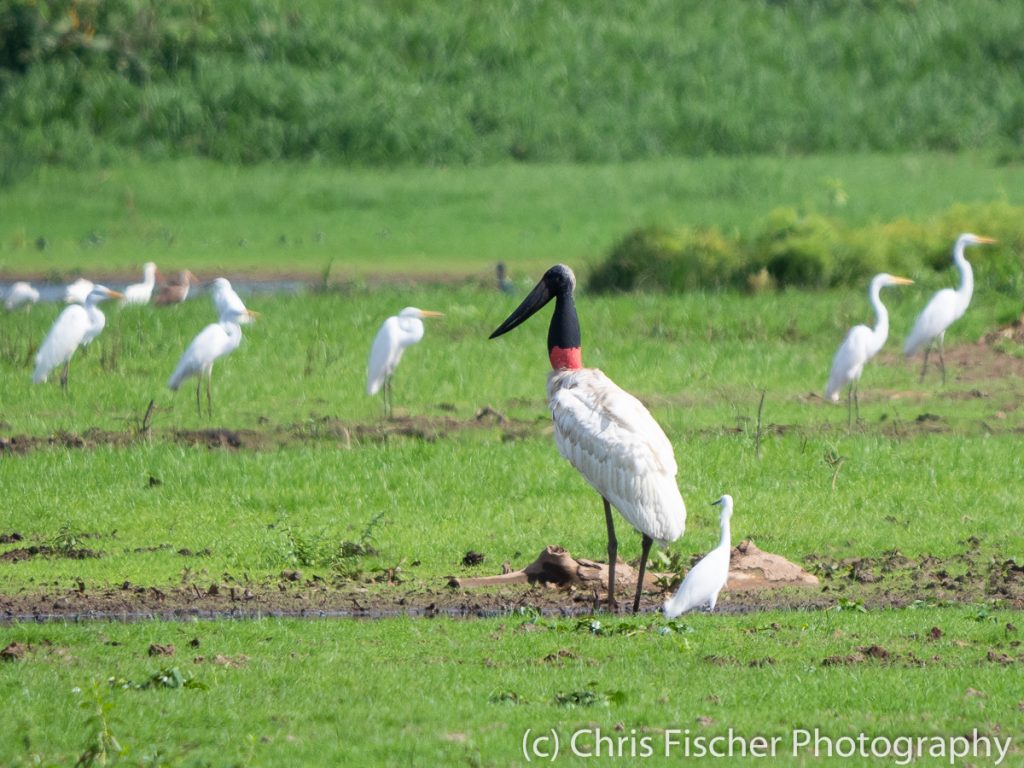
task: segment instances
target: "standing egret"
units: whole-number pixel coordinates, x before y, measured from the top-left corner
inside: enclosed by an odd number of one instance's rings
[[[201,415],[201,388],[204,378],[206,382],[208,413],[212,417],[212,366],[217,359],[233,352],[241,344],[242,334],[240,324],[251,322],[256,313],[247,310],[228,307],[221,313],[219,322],[210,324],[197,334],[186,349],[168,382],[168,387],[173,391],[177,391],[183,381],[190,376],[197,376],[196,401],[198,411]]]
[[[825,394],[825,398],[838,403],[840,390],[849,384],[848,403],[849,412],[848,423],[852,423],[853,408],[856,408],[858,422],[860,421],[858,391],[859,383],[865,364],[881,350],[887,338],[889,330],[888,313],[880,298],[880,292],[883,287],[913,284],[913,280],[884,273],[880,273],[871,280],[868,293],[877,318],[874,330],[863,324],[855,326],[850,330],[834,356]]]
[[[84,304],[87,298],[93,289],[94,283],[87,279],[80,277],[66,287],[64,297],[65,302],[71,304],[71,303]]]
[[[12,284],[6,293],[4,305],[7,311],[13,311],[23,306],[31,306],[38,302],[40,295],[38,290],[32,287],[29,283],[23,281],[19,281]]]
[[[160,286],[154,299],[154,303],[159,306],[171,305],[184,302],[188,297],[192,282],[198,282],[198,278],[189,270],[184,270],[178,273],[177,277],[170,280]]]
[[[147,262],[144,266],[144,279],[142,283],[138,283],[127,286],[124,291],[124,298],[122,303],[128,305],[133,305],[148,304],[151,300],[156,283],[158,272],[156,265],[152,262]]]
[[[388,317],[377,332],[370,351],[367,370],[367,394],[372,396],[383,388],[383,394],[385,417],[391,414],[391,380],[406,348],[419,342],[424,336],[424,325],[421,319],[443,317],[443,313],[410,307],[406,307],[395,316]]]
[[[558,450],[603,498],[608,540],[609,577],[608,606],[614,611],[615,571],[617,548],[611,505],[642,535],[642,553],[633,611],[638,612],[649,551],[654,540],[663,545],[679,538],[684,533],[686,510],[676,482],[677,466],[670,441],[646,408],[634,397],[620,388],[598,369],[582,367],[580,328],[573,297],[576,280],[571,268],[561,264],[551,267],[515,311],[489,336],[494,338],[514,329],[554,298],[556,302],[548,333],[549,360],[553,370],[548,377],[547,392]]]
[[[225,312],[232,312],[237,318],[240,324],[252,323],[259,314],[248,310],[227,279],[220,276],[211,283],[211,294],[218,316],[223,316]]]
[[[904,344],[904,353],[908,358],[914,355],[922,346],[926,346],[923,366],[919,380],[923,382],[927,367],[928,356],[937,337],[943,385],[945,382],[944,345],[944,335],[949,326],[964,314],[971,300],[973,291],[973,274],[971,266],[964,256],[964,250],[967,245],[994,244],[996,240],[967,233],[960,235],[953,249],[953,262],[960,274],[960,286],[956,289],[945,288],[937,292],[918,316],[912,329]]]
[[[69,366],[71,358],[78,347],[87,345],[102,332],[106,322],[105,315],[97,306],[100,302],[109,298],[122,298],[122,294],[100,285],[95,285],[85,299],[84,304],[72,304],[64,309],[52,325],[36,356],[36,365],[32,379],[34,383],[46,382],[50,372],[59,365],[64,364],[60,380],[62,390],[67,388]]]
[[[727,494],[712,504],[722,506],[720,521],[721,537],[718,546],[709,553],[690,569],[674,597],[664,602],[663,611],[666,618],[671,619],[685,612],[707,604],[709,612],[715,609],[719,593],[726,583],[728,578],[731,551],[730,532],[730,520],[733,509],[733,498]]]

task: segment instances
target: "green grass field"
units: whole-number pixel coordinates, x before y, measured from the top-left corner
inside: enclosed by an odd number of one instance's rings
[[[12,703],[0,751],[3,765],[121,764],[125,765],[522,764],[524,734],[557,733],[564,743],[579,728],[661,742],[667,730],[781,738],[778,765],[830,764],[790,748],[794,730],[820,728],[829,736],[1012,736],[1007,765],[1020,758],[1019,591],[1013,580],[1024,544],[1019,486],[1022,378],[1020,343],[975,344],[982,335],[1019,317],[1020,295],[991,279],[979,255],[974,304],[947,336],[950,378],[945,387],[897,354],[902,337],[931,293],[951,283],[949,273],[921,273],[915,285],[885,292],[893,329],[888,346],[863,376],[860,426],[819,398],[832,356],[849,325],[870,320],[864,287],[809,293],[578,296],[585,360],[645,401],[674,444],[689,514],[686,535],[668,549],[679,564],[712,547],[719,536],[712,500],[727,491],[737,499],[732,533],[812,568],[823,579],[812,610],[769,609],[741,615],[727,593],[716,615],[558,618],[525,611],[483,619],[298,620],[8,623],[0,631],[12,660],[0,663],[0,696]],[[764,190],[789,188],[793,206],[817,201],[814,180],[839,167],[851,199],[840,214],[852,222],[938,215],[954,201],[1014,203],[1016,171],[968,157],[751,160],[762,193],[727,192],[698,201],[700,182],[746,167],[739,161],[561,169],[503,169],[359,174],[374,191],[368,208],[319,217],[287,194],[267,195],[263,209],[233,195],[241,189],[329,187],[327,171],[261,168],[232,172],[196,163],[111,170],[108,181],[89,172],[49,171],[2,199],[4,272],[125,271],[146,258],[212,275],[223,269],[317,273],[333,255],[339,274],[454,272],[484,276],[485,281],[347,283],[326,291],[245,297],[261,315],[235,353],[215,365],[213,419],[197,414],[190,384],[173,396],[164,385],[184,346],[214,315],[207,296],[171,309],[106,307],[104,334],[72,363],[70,392],[30,384],[31,353],[60,309],[54,303],[0,317],[0,467],[6,499],[0,534],[20,534],[0,551],[47,546],[52,555],[0,560],[0,604],[37,597],[39,611],[55,610],[62,594],[237,586],[257,590],[358,589],[369,601],[405,594],[415,605],[449,592],[447,576],[497,574],[505,560],[521,568],[549,543],[593,559],[604,558],[605,534],[599,499],[556,452],[544,400],[546,313],[500,340],[487,340],[542,268],[557,259],[584,266],[625,224],[674,214],[738,228],[777,205]],[[408,304],[445,312],[404,359],[395,380],[396,423],[411,429],[387,433],[379,401],[362,393],[369,344],[383,318]],[[894,551],[923,565],[919,577],[875,568],[876,583],[859,584],[850,561],[894,558]],[[515,264],[520,293],[501,295],[486,282],[497,257]],[[410,226],[389,256],[370,234],[391,227],[395,200]],[[214,428],[240,435],[241,447],[208,447],[201,434]],[[507,241],[517,226],[537,221],[533,250]],[[637,560],[639,540],[620,522],[620,557]],[[62,189],[64,209],[48,228],[43,202]],[[369,532],[372,549],[343,559],[337,553]],[[479,191],[447,208],[436,189]],[[605,221],[631,191],[639,202],[613,222]],[[461,564],[468,549],[486,554],[480,567]],[[694,191],[685,204],[671,205],[683,181]],[[102,555],[80,560],[60,555],[83,547]],[[173,655],[148,655],[152,643],[175,646]],[[69,191],[67,183],[92,184],[90,196]],[[296,569],[302,581],[288,587],[281,574]],[[487,405],[508,419],[476,418]],[[87,231],[104,233],[93,246],[80,244]],[[142,423],[150,399],[156,404],[147,433]],[[489,232],[494,252],[473,251]],[[176,238],[146,241],[163,226]],[[893,756],[849,764],[893,765]],[[244,235],[253,247],[221,248]],[[926,175],[900,186],[910,167]],[[602,198],[598,179],[621,197]],[[320,221],[324,242],[307,239]],[[913,764],[950,764],[927,755]],[[125,213],[128,187],[136,214]],[[873,172],[892,186],[869,184]]]
[[[769,213],[781,206],[825,214],[854,227],[902,219],[928,223],[956,205],[1024,204],[1024,164],[998,164],[990,154],[932,154],[674,159],[603,165],[501,165],[478,168],[355,170],[328,166],[276,165],[237,168],[196,160],[160,164],[128,162],[97,171],[41,168],[19,186],[0,190],[0,274],[10,276],[27,274],[58,279],[85,272],[137,279],[144,261],[153,260],[166,272],[188,267],[209,279],[211,271],[320,275],[330,266],[332,279],[350,280],[371,275],[473,274],[490,278],[495,261],[506,260],[514,276],[538,273],[557,260],[570,263],[581,273],[604,258],[614,243],[634,227],[652,224],[715,227],[730,235],[750,237]]]

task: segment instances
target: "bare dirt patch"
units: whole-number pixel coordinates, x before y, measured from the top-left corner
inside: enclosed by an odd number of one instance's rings
[[[215,581],[172,585],[137,585],[126,582],[119,585],[94,586],[81,583],[69,588],[51,588],[0,596],[0,621],[115,619],[247,618],[265,616],[379,618],[404,615],[423,616],[479,617],[516,614],[539,614],[551,616],[576,616],[607,611],[604,591],[596,586],[553,587],[541,584],[511,584],[494,587],[465,589],[448,586],[447,579],[396,581],[345,581],[284,571],[280,576],[259,581],[236,580],[226,575]],[[717,611],[729,614],[768,610],[868,610],[924,604],[979,604],[995,600],[1012,609],[1024,609],[1024,566],[1011,559],[994,558],[968,543],[964,552],[948,557],[907,557],[895,550],[878,557],[834,559],[813,553],[800,560],[822,580],[819,586],[760,590],[722,591]],[[641,611],[656,613],[670,593],[653,586],[644,595]],[[879,654],[865,651],[864,659],[875,659]],[[859,659],[833,663],[859,663]]]

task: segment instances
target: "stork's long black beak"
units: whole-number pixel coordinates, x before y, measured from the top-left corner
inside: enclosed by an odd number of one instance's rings
[[[515,328],[547,304],[554,297],[545,279],[542,279],[521,303],[495,331],[488,338],[493,339]]]

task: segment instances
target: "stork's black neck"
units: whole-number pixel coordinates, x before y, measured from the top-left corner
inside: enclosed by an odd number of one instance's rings
[[[565,291],[556,295],[556,303],[549,327],[548,340],[549,358],[553,369],[582,369],[581,339],[579,321],[571,291]]]

